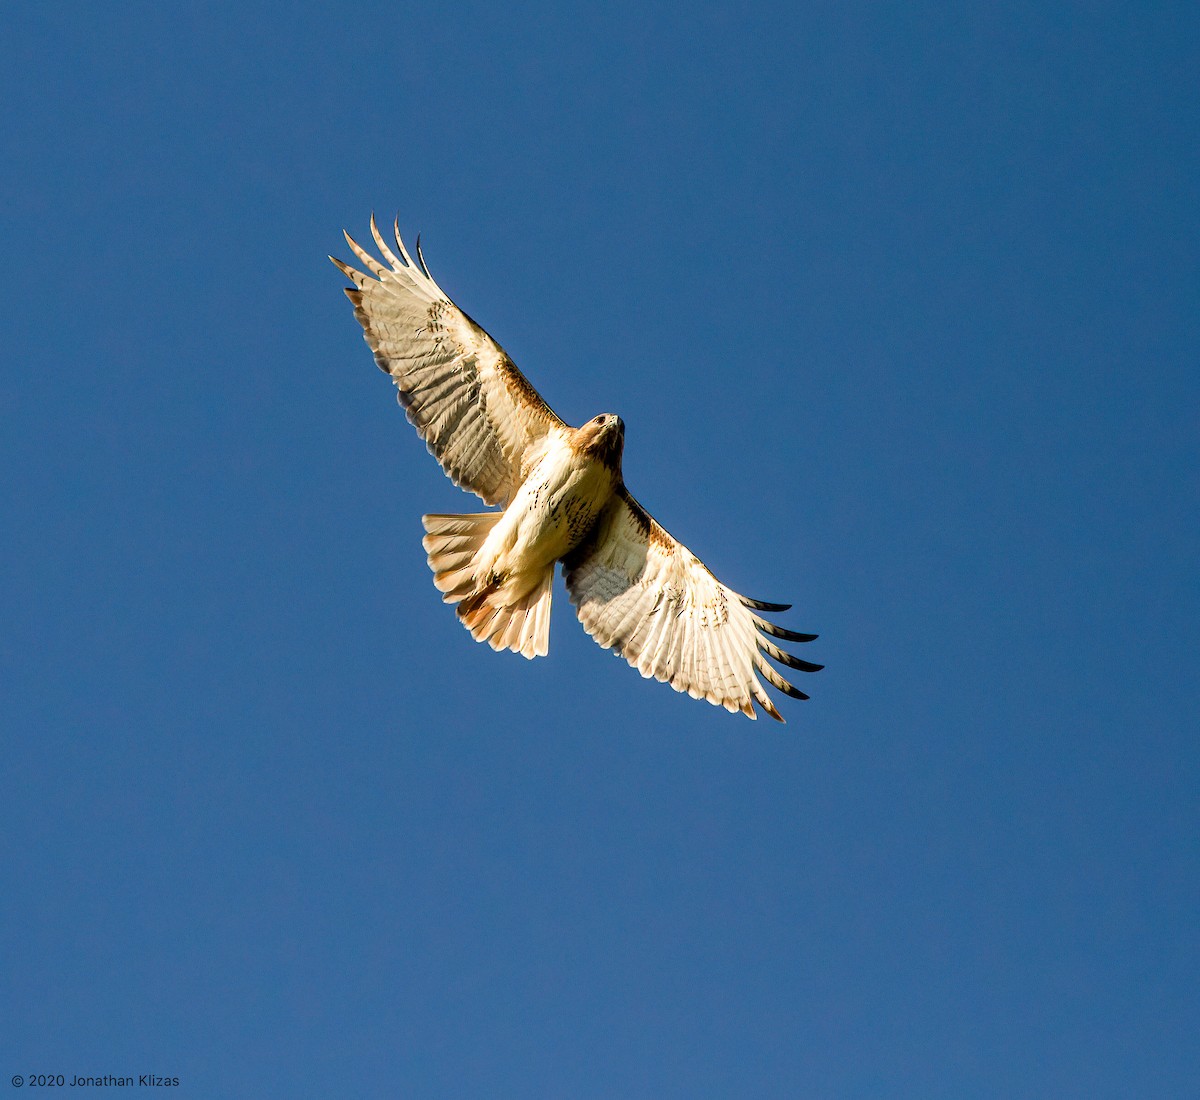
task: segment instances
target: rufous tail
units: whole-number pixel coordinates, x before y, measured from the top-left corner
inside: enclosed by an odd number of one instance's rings
[[[422,517],[426,533],[423,542],[434,577],[434,584],[443,594],[444,602],[457,604],[457,615],[478,641],[486,642],[495,650],[510,649],[528,658],[547,655],[552,593],[553,563],[530,584],[530,578],[499,579],[493,576],[480,576],[475,564],[478,552],[500,516],[501,512],[459,515],[430,514]]]

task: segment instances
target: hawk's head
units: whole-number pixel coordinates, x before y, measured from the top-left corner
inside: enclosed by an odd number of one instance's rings
[[[600,414],[577,429],[571,446],[577,453],[586,455],[610,468],[619,474],[624,440],[624,424],[620,417],[613,414]]]

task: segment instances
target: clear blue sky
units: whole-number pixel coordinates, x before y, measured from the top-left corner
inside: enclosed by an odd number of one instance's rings
[[[1200,386],[1200,17],[1194,4],[456,5],[22,5],[3,15],[4,370],[0,372],[0,722],[3,739],[0,1073],[178,1075],[184,1096],[909,1097],[1185,1097],[1200,1081],[1200,755],[1197,743],[1197,410]],[[341,227],[364,235],[371,210],[421,235],[432,271],[571,422],[613,410],[627,421],[626,479],[645,504],[734,588],[796,606],[783,622],[818,634],[808,704],[782,700],[789,725],[745,721],[645,681],[585,636],[558,586],[548,659],[532,663],[476,645],[438,600],[420,547],[421,512],[475,510],[424,451],[372,361],[326,253],[346,256]]]

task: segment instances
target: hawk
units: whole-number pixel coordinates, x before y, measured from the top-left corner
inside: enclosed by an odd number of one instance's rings
[[[392,377],[408,417],[450,479],[499,511],[457,515],[423,515],[425,548],[436,586],[476,640],[532,658],[547,655],[554,568],[561,561],[568,594],[587,633],[647,676],[754,720],[754,702],[777,721],[784,721],[761,681],[797,699],[809,698],[781,676],[766,658],[807,673],[823,668],[781,650],[771,638],[807,643],[817,636],[783,629],[758,613],[786,611],[790,606],[751,600],[723,585],[689,549],[671,536],[630,494],[622,478],[624,425],[619,415],[601,414],[576,429],[555,414],[495,340],[454,303],[431,277],[417,240],[414,261],[395,226],[396,257],[371,217],[371,231],[383,264],[346,233],[347,243],[366,271],[329,257],[354,285],[346,291],[379,367]]]

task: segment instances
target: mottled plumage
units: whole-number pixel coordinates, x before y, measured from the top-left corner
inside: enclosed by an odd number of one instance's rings
[[[782,722],[761,680],[794,697],[808,698],[770,666],[766,657],[807,673],[822,668],[778,649],[770,637],[805,643],[816,636],[783,630],[755,613],[788,609],[744,598],[721,583],[688,549],[667,533],[630,495],[621,477],[624,425],[618,416],[603,413],[578,429],[568,425],[550,409],[501,348],[443,292],[430,275],[417,242],[415,262],[395,230],[397,257],[371,219],[371,230],[384,264],[346,235],[347,242],[367,273],[330,257],[355,286],[346,291],[380,368],[392,376],[409,418],[453,482],[502,510],[468,515],[426,515],[424,544],[437,587],[476,639],[530,658],[547,654],[554,563],[561,561],[569,595],[587,632],[643,673],[692,696],[756,718],[754,703]]]

